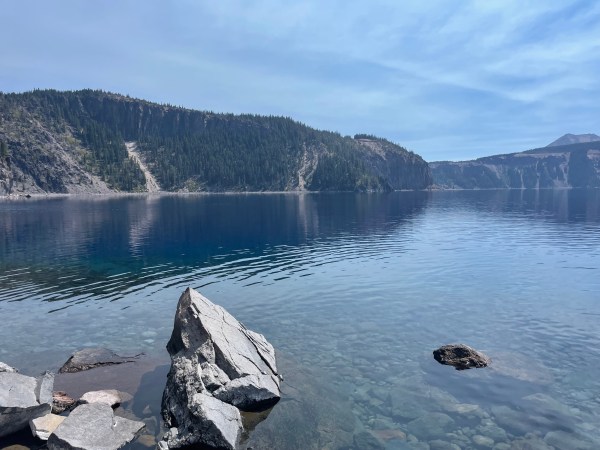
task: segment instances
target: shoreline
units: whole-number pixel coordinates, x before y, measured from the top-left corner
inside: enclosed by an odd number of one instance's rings
[[[0,201],[60,198],[99,198],[122,197],[156,197],[179,196],[205,196],[218,195],[222,196],[239,195],[295,195],[336,194],[386,194],[398,192],[467,192],[508,191],[556,191],[600,189],[600,187],[570,187],[526,188],[476,188],[472,189],[452,188],[443,188],[435,187],[424,189],[411,190],[375,191],[360,192],[352,191],[235,191],[215,191],[181,192],[162,191],[152,192],[120,192],[98,193],[22,193],[16,194],[0,195]]]

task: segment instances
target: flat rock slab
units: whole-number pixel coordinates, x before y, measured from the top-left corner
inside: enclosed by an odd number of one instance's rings
[[[29,377],[15,372],[0,372],[0,437],[4,437],[27,427],[30,420],[46,415],[51,412],[53,374],[48,373],[38,378]]]
[[[486,355],[470,347],[463,344],[451,344],[449,345],[445,345],[436,350],[433,351],[434,359],[441,364],[450,365],[456,368],[456,370],[462,370],[474,368],[482,368],[487,366],[492,361]]]
[[[49,437],[55,430],[66,418],[65,416],[61,416],[54,414],[47,414],[47,415],[34,419],[29,422],[31,430],[34,436],[40,439],[44,440],[48,440]]]
[[[74,353],[60,369],[58,373],[73,373],[88,370],[97,367],[127,363],[136,361],[139,355],[131,357],[123,357],[108,349],[104,348],[86,348]]]
[[[122,399],[120,393],[116,390],[107,390],[91,391],[84,394],[79,400],[80,403],[103,403],[108,405],[112,407],[117,405],[121,403]]]
[[[139,431],[144,427],[144,423],[115,416],[111,407],[102,403],[93,403],[77,406],[70,414],[48,438],[48,450],[117,450],[134,439]]]

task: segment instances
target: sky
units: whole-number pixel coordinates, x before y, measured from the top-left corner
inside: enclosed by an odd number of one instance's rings
[[[311,126],[348,135],[367,133],[386,138],[422,155],[427,160],[459,160],[544,146],[566,133],[600,133],[600,1],[461,0],[305,0],[150,0],[58,1],[0,0],[0,91],[19,92],[40,88],[67,90],[97,88],[158,102],[202,110],[287,116]]]

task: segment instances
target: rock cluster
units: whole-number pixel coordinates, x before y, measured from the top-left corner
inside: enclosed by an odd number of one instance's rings
[[[433,351],[434,358],[441,364],[454,366],[458,370],[463,370],[473,368],[482,368],[487,366],[492,361],[485,355],[470,347],[463,344],[452,344],[450,345],[445,345]]]
[[[85,393],[77,403],[64,392],[58,391],[53,393],[54,374],[48,372],[37,378],[25,376],[6,364],[0,362],[0,438],[29,427],[33,435],[39,439],[48,441],[47,448],[51,450],[75,449],[80,450],[116,450],[134,439],[139,431],[144,427],[144,423],[115,416],[112,407],[122,402],[128,394],[114,390],[92,391]],[[67,417],[56,414],[74,408]],[[88,364],[93,360],[87,359]]]
[[[187,289],[179,299],[172,336],[167,346],[172,362],[165,390],[163,395],[162,410],[166,424],[171,428],[161,443],[161,447],[176,448],[188,445],[203,445],[217,448],[234,449],[243,430],[240,410],[253,411],[264,409],[276,403],[280,397],[280,380],[278,375],[273,347],[263,336],[247,329],[223,308],[214,304],[193,289]]]

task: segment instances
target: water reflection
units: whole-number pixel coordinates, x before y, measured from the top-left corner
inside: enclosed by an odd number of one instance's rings
[[[18,301],[29,297],[34,282],[39,297],[46,301],[68,300],[76,303],[98,294],[113,301],[151,280],[191,273],[200,268],[242,260],[244,266],[251,265],[250,261],[276,249],[302,246],[315,240],[330,242],[352,236],[382,235],[396,229],[424,208],[428,197],[426,193],[407,194],[402,196],[372,195],[296,195],[198,196],[150,196],[99,198],[63,198],[44,201],[0,203],[2,214],[0,250],[1,287],[0,300]],[[247,276],[252,276],[266,267],[259,263]]]
[[[386,195],[307,195],[171,196],[57,200],[1,203],[0,317],[8,317],[0,331],[0,359],[31,372],[59,366],[79,346],[107,346],[123,354],[146,352],[162,364],[169,362],[163,346],[170,336],[174,306],[183,288],[191,285],[222,305],[251,328],[265,334],[278,350],[285,379],[283,400],[251,435],[248,445],[257,448],[495,448],[598,448],[600,441],[597,425],[600,421],[600,303],[600,199],[598,190],[397,193]],[[494,362],[490,369],[457,373],[432,361],[431,349],[460,340],[488,353]],[[134,400],[133,413],[153,421],[160,399]]]

